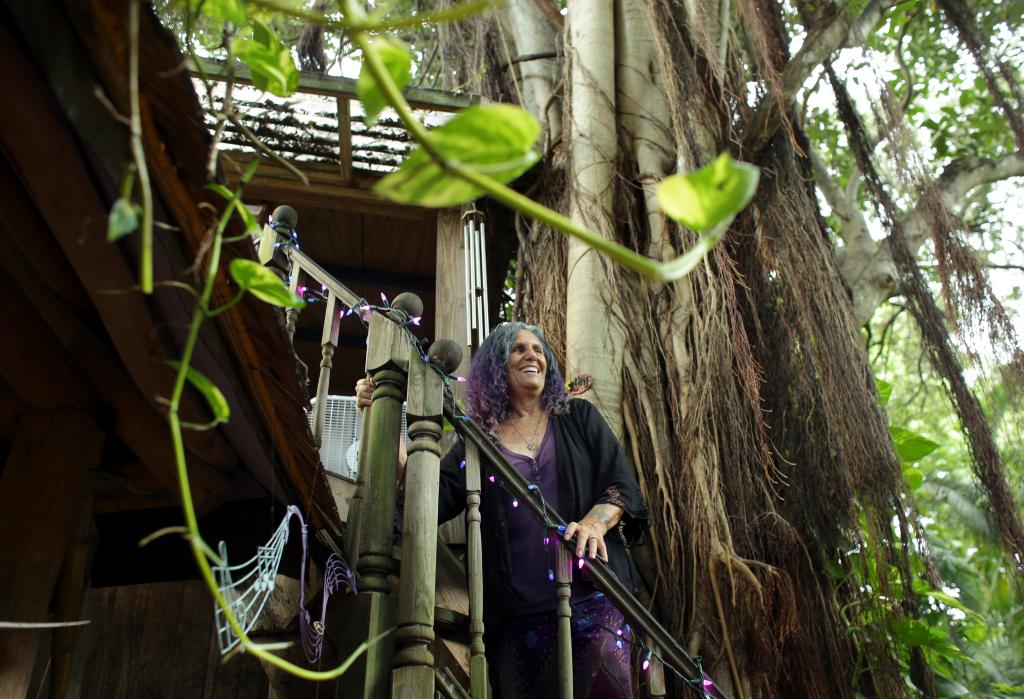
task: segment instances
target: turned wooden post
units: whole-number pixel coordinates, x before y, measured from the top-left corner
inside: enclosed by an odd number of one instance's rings
[[[359,594],[345,614],[352,641],[379,637],[392,629],[395,622],[395,606],[388,577],[394,570],[392,556],[398,447],[401,436],[402,403],[405,396],[406,372],[412,345],[403,328],[384,315],[375,313],[370,316],[365,368],[374,382],[373,407],[363,419],[369,423],[362,444],[361,472],[363,483],[357,542],[354,547],[358,557],[356,564]],[[367,650],[352,671],[339,678],[336,696],[382,699],[390,695],[391,665],[393,654],[393,638],[388,637]]]
[[[573,699],[573,669],[571,627],[571,610],[570,603],[573,572],[573,556],[568,547],[563,542],[556,542],[556,575],[558,604],[557,611],[558,635],[558,659],[559,699]]]
[[[465,442],[465,465],[467,500],[467,560],[470,610],[470,692],[473,699],[488,699],[488,674],[484,643],[482,549],[482,542],[480,524],[481,480],[479,451],[477,445],[469,440]]]
[[[334,292],[330,291],[327,298],[324,322],[322,333],[322,357],[318,382],[314,412],[313,429],[314,440],[318,447],[322,445],[322,437],[326,416],[333,355],[337,346],[340,322],[340,317],[337,311],[337,304]]]
[[[391,593],[387,578],[393,571],[392,552],[395,485],[397,476],[398,445],[401,434],[402,405],[405,394],[407,369],[411,346],[401,327],[383,315],[373,314],[369,322],[369,333],[365,367],[374,382],[373,407],[369,414],[368,439],[361,447],[366,453],[366,475],[357,567],[359,591]]]
[[[435,691],[434,658],[430,649],[435,637],[433,628],[435,597],[438,490],[440,466],[440,439],[442,431],[443,391],[442,376],[419,357],[411,357],[409,366],[408,409],[409,434],[412,439],[409,449],[405,478],[405,504],[402,549],[402,583],[400,589],[392,690],[392,698],[431,699]]]

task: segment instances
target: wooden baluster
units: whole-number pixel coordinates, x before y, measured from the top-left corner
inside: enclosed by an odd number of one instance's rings
[[[363,408],[360,422],[358,459],[354,493],[349,505],[344,542],[345,548],[350,560],[358,560],[359,553],[358,549],[362,524],[362,508],[369,471],[367,451],[364,447],[368,443],[371,405]]]
[[[394,627],[395,603],[388,578],[394,569],[392,557],[398,446],[401,435],[402,404],[405,394],[406,374],[411,345],[402,327],[382,315],[372,314],[369,323],[369,333],[365,367],[374,382],[373,406],[368,415],[367,439],[363,443],[365,475],[356,567],[359,593],[350,628],[354,638],[375,638]],[[338,696],[382,699],[388,696],[393,642],[388,638],[369,648],[360,663],[363,673],[348,673],[339,680]]]
[[[339,168],[341,180],[348,183],[352,178],[352,158],[351,133],[350,100],[344,95],[336,96],[339,144]]]
[[[340,322],[340,317],[337,311],[337,301],[334,292],[328,292],[322,335],[322,356],[314,410],[313,429],[314,440],[318,447],[322,445],[323,431],[325,424],[333,356],[337,347]]]
[[[561,542],[556,542],[556,576],[558,605],[557,609],[559,694],[560,699],[573,699],[573,670],[571,624],[571,609],[570,604],[574,557],[568,547]]]
[[[647,679],[648,691],[649,696],[653,699],[657,697],[663,697],[667,696],[667,691],[665,679],[664,666],[662,662],[659,658],[660,654],[660,650],[651,639],[650,636],[645,634],[645,640],[648,647],[652,652],[652,656],[649,661],[648,675]]]
[[[482,542],[480,524],[481,481],[479,452],[476,444],[467,441],[465,447],[465,466],[467,501],[467,561],[469,584],[470,622],[470,692],[473,699],[487,699],[489,692],[487,664],[484,644],[482,550]]]
[[[438,491],[440,463],[440,439],[442,432],[443,384],[441,375],[420,358],[411,356],[409,366],[408,409],[409,433],[412,440],[409,450],[405,479],[405,502],[402,550],[401,580],[392,688],[392,698],[431,699],[435,690],[434,659],[430,649],[435,637],[433,628],[435,599]]]

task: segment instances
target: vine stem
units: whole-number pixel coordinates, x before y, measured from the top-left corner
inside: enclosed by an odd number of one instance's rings
[[[187,374],[203,322],[210,314],[209,305],[220,262],[224,232],[235,208],[229,202],[218,220],[210,250],[210,256],[202,290],[192,317],[168,406],[168,419],[189,544],[202,578],[239,641],[239,648],[297,677],[315,681],[333,679],[343,674],[355,660],[371,646],[393,631],[389,630],[373,639],[363,642],[340,666],[324,671],[310,670],[289,662],[250,640],[220,590],[207,557],[209,548],[201,538],[187,470],[187,461],[179,409],[187,378]]]
[[[130,34],[129,55],[130,123],[132,157],[137,169],[140,187],[142,221],[140,228],[141,233],[140,270],[140,286],[143,293],[151,294],[153,290],[152,254],[153,242],[153,201],[152,192],[142,139],[141,115],[139,95],[139,24],[140,0],[132,0],[129,4],[129,30]]]
[[[365,33],[361,31],[351,31],[352,40],[362,51],[365,63],[389,104],[393,107],[415,141],[447,174],[463,179],[502,203],[581,241],[603,253],[624,266],[648,278],[661,282],[670,282],[684,277],[699,263],[724,232],[726,225],[702,235],[695,246],[682,255],[667,262],[661,262],[645,257],[614,241],[605,238],[502,184],[482,173],[445,157],[434,145],[427,130],[412,112],[411,108],[378,56],[373,50]],[[358,12],[352,0],[345,0],[346,14]]]

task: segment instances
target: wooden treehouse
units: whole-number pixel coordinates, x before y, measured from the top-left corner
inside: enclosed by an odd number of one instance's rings
[[[352,81],[304,74],[298,96],[276,101],[240,88],[234,96],[237,119],[213,136],[213,111],[223,108],[225,72],[214,63],[186,66],[173,41],[146,7],[139,23],[138,108],[155,218],[154,271],[159,284],[149,297],[138,292],[139,235],[107,242],[107,219],[131,159],[128,4],[114,0],[7,3],[0,12],[0,80],[11,99],[0,115],[0,253],[3,337],[0,354],[0,696],[189,696],[488,697],[481,605],[479,496],[482,474],[497,474],[531,511],[540,512],[513,468],[473,424],[458,419],[443,377],[423,360],[409,336],[450,339],[465,351],[436,361],[464,375],[471,351],[496,319],[514,236],[500,211],[434,210],[394,205],[372,194],[373,182],[398,165],[411,146],[406,132],[385,118],[369,128],[355,109]],[[226,202],[204,187],[213,138],[219,139],[221,181],[233,188],[253,158],[263,159],[242,196],[262,224],[280,204],[295,209],[272,220],[280,244],[270,264],[309,303],[287,314],[250,296],[203,327],[192,365],[222,388],[232,417],[215,429],[185,432],[189,474],[204,539],[238,562],[277,546],[275,568],[259,569],[260,607],[247,631],[258,642],[293,641],[284,657],[315,668],[332,668],[363,641],[385,633],[340,679],[319,684],[294,678],[245,654],[221,661],[237,639],[226,633],[182,537],[179,486],[164,405],[194,303],[192,263],[204,252],[213,216]],[[436,526],[437,469],[444,413],[467,444],[467,520]],[[651,644],[687,676],[702,678],[699,668],[602,565],[594,565],[593,578]],[[380,395],[353,435],[361,447],[327,453],[357,377],[373,374]],[[403,418],[410,439],[404,538],[393,540],[395,450]],[[409,97],[430,124],[473,102],[468,96],[410,90]],[[358,595],[323,592],[325,568],[339,554],[357,571]],[[258,254],[236,219],[222,265]],[[197,391],[185,394],[181,412],[188,422],[208,423],[211,413]],[[223,304],[237,291],[225,272],[215,280],[214,298]],[[288,524],[296,511],[309,526],[309,566],[298,528]],[[569,558],[560,554],[564,612],[568,615]],[[306,611],[326,609],[326,619],[306,624],[301,601]],[[228,597],[233,608],[248,593],[237,583]],[[316,663],[309,662],[309,633],[318,647]]]

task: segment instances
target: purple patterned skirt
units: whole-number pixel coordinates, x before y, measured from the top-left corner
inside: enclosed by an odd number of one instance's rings
[[[572,623],[573,671],[574,697],[594,699],[633,699],[630,659],[629,630],[624,628],[623,616],[603,594],[573,605]],[[498,699],[554,699],[558,697],[557,636],[557,618],[555,610],[513,617],[499,631],[494,654],[487,654],[496,660],[492,677]]]

